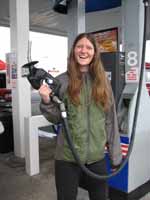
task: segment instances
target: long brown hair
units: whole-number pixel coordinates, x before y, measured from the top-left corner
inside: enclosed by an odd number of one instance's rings
[[[97,105],[100,103],[105,111],[109,109],[110,101],[110,88],[108,84],[108,80],[107,80],[105,71],[101,62],[100,55],[95,38],[92,34],[88,33],[80,33],[76,38],[71,49],[68,61],[68,70],[69,78],[68,93],[71,100],[73,104],[78,105],[80,104],[80,100],[79,95],[82,85],[82,72],[80,72],[80,68],[75,58],[74,51],[76,45],[79,40],[83,38],[86,38],[93,44],[94,48],[94,56],[91,63],[90,64],[89,68],[89,72],[93,80],[92,87],[92,97]]]

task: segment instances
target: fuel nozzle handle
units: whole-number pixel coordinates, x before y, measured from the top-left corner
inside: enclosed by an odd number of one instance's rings
[[[59,81],[50,74],[43,69],[41,68],[36,68],[34,65],[38,63],[38,61],[31,61],[33,62],[26,63],[26,64],[22,66],[22,68],[24,72],[22,76],[27,77],[28,80],[34,89],[38,90],[43,83],[44,80],[49,86],[52,90],[55,95],[59,94],[58,93],[58,90],[60,86],[60,85]]]

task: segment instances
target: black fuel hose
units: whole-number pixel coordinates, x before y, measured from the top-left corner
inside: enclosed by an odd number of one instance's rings
[[[132,151],[135,138],[135,134],[137,122],[137,120],[139,109],[140,101],[142,86],[143,77],[144,73],[145,59],[146,39],[147,27],[147,14],[148,10],[149,2],[148,0],[143,0],[144,6],[144,23],[143,38],[142,55],[140,73],[139,82],[138,86],[137,93],[135,108],[135,112],[134,114],[132,127],[131,134],[130,143],[128,148],[128,152],[125,159],[122,162],[120,166],[117,170],[112,173],[105,175],[100,175],[96,174],[88,169],[81,161],[77,153],[73,144],[69,128],[67,119],[67,113],[66,113],[64,105],[62,106],[63,103],[59,101],[60,107],[63,107],[62,112],[63,125],[64,125],[66,139],[73,155],[76,161],[83,171],[89,176],[99,180],[106,179],[108,179],[114,176],[120,172],[124,167],[128,161]],[[66,114],[64,114],[65,112]],[[61,111],[61,108],[60,109]]]

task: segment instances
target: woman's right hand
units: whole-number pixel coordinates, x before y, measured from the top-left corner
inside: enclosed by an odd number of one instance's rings
[[[47,84],[42,84],[38,91],[39,91],[39,93],[44,103],[46,103],[46,104],[50,102],[50,96],[52,93],[52,91]]]

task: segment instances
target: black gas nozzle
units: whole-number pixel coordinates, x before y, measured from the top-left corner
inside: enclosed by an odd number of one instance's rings
[[[59,81],[50,74],[43,69],[41,68],[36,68],[34,65],[38,63],[38,61],[31,61],[33,62],[26,63],[26,64],[22,66],[23,72],[22,76],[27,78],[31,85],[34,89],[38,90],[43,83],[44,82],[49,85],[49,86],[52,90],[55,95],[58,93],[58,88],[59,90],[60,85]]]

